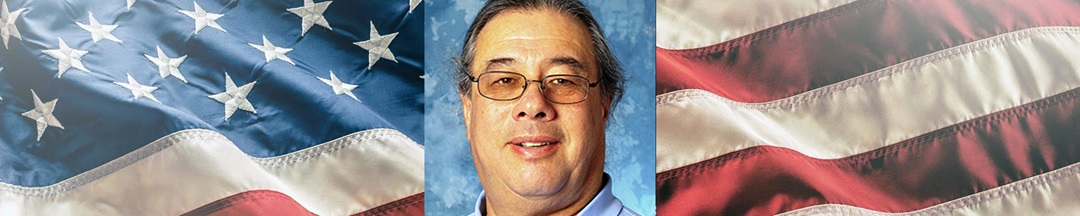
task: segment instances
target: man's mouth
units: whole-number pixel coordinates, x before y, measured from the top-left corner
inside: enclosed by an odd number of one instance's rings
[[[520,136],[514,138],[507,142],[507,144],[520,146],[523,147],[541,147],[549,145],[558,143],[559,139],[549,136]]]
[[[530,148],[546,146],[554,143],[552,142],[522,142],[524,143],[519,143],[516,145],[520,146]]]
[[[510,149],[520,157],[527,160],[546,158],[556,152],[561,140],[550,136],[519,136],[521,137],[516,137],[508,142],[507,145],[512,147]]]

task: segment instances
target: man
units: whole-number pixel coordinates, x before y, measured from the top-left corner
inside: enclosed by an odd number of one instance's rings
[[[486,3],[469,29],[458,63],[459,94],[463,102],[463,115],[475,165],[484,190],[478,199],[474,215],[636,215],[611,194],[611,179],[603,172],[605,145],[604,129],[612,108],[623,92],[623,81],[621,69],[608,47],[594,18],[581,2],[561,0],[495,0]]]

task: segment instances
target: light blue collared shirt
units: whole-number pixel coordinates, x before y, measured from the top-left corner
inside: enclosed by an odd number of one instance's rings
[[[621,201],[612,194],[610,177],[605,172],[603,178],[605,183],[603,188],[577,215],[590,216],[638,216],[640,215],[622,205]],[[474,212],[468,216],[483,216],[486,209],[485,206],[485,192],[482,190],[476,202]]]

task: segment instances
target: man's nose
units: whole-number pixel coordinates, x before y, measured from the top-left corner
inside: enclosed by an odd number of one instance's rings
[[[546,99],[542,93],[539,83],[530,83],[525,90],[523,94],[519,99],[515,109],[516,113],[515,120],[525,120],[548,121],[552,120],[557,116],[553,108],[551,102]]]

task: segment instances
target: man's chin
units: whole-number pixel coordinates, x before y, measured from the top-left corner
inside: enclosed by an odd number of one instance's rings
[[[531,170],[521,172],[507,182],[509,187],[512,191],[520,196],[531,199],[541,199],[555,196],[566,184],[568,180],[567,175],[553,175],[554,171],[546,170]]]
[[[534,184],[530,185],[511,185],[511,190],[516,194],[527,199],[544,199],[552,197],[558,194],[559,190],[561,189],[561,185],[553,184]]]

